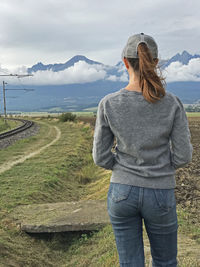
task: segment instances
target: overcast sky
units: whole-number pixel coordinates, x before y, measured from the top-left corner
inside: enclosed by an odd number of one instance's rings
[[[114,65],[121,60],[121,52],[126,43],[129,36],[138,33],[143,32],[154,37],[158,44],[159,50],[159,58],[164,59],[168,58],[179,52],[186,50],[192,54],[196,53],[200,54],[200,0],[150,0],[131,1],[125,0],[43,0],[1,0],[0,5],[0,63],[2,68],[6,68],[11,70],[16,67],[23,66],[29,67],[38,62],[43,62],[44,64],[55,63],[64,63],[72,57],[78,54],[84,55],[91,59],[110,65]]]

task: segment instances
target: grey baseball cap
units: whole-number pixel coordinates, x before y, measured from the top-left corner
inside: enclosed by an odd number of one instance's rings
[[[141,43],[146,43],[152,54],[153,58],[158,58],[158,47],[154,39],[150,36],[143,33],[139,33],[141,34],[136,34],[129,37],[126,45],[123,50],[121,56],[123,60],[124,57],[131,58],[138,58],[137,48],[140,42]]]

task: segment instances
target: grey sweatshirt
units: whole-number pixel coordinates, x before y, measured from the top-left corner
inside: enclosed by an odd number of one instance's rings
[[[142,92],[132,91],[123,88],[115,92],[108,94],[101,99],[98,106],[94,133],[92,155],[95,164],[106,169],[112,170],[112,174],[110,180],[111,182],[151,188],[169,189],[176,187],[175,173],[176,169],[184,166],[192,160],[193,147],[191,143],[191,137],[187,117],[182,103],[178,97],[167,91],[165,96],[155,103],[150,103],[143,97]],[[116,144],[114,152],[111,151],[114,140],[116,136]]]

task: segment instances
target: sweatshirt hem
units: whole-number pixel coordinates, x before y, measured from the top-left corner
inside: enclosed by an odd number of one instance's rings
[[[145,177],[133,175],[128,175],[123,172],[119,172],[115,171],[114,173],[113,171],[110,180],[110,182],[114,183],[118,183],[131,185],[136,186],[148,188],[161,189],[168,189],[175,188],[176,186],[176,184],[175,175],[169,175],[161,177]]]

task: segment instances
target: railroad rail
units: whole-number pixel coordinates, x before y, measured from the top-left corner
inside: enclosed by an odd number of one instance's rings
[[[29,128],[33,126],[34,122],[32,121],[21,119],[7,118],[7,120],[17,120],[22,122],[24,124],[22,125],[21,125],[18,127],[8,131],[0,134],[0,140],[5,138],[8,137],[12,136],[16,134],[24,131]]]

